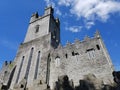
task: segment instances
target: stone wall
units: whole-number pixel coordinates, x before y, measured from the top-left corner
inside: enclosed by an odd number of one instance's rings
[[[39,63],[38,66],[38,70],[36,74],[37,74],[37,78],[35,79],[41,79],[45,81],[46,81],[46,76],[47,60],[49,52],[50,47],[50,43],[51,35],[49,34],[41,38],[39,38],[35,40],[25,43],[21,44],[21,46],[19,48],[17,55],[15,59],[16,65],[17,66],[16,69],[12,83],[11,88],[13,87],[16,82],[17,78],[19,78],[18,80],[17,84],[18,83],[23,79],[25,78],[25,75],[27,71],[26,72],[28,64],[28,63],[29,63],[30,67],[29,69],[28,78],[27,83],[28,81],[27,86],[28,86],[32,85],[34,78],[36,67],[37,63],[38,63]],[[30,56],[31,48],[33,48],[34,49],[32,55],[32,57]],[[21,62],[23,59],[24,56],[24,60],[22,66],[21,63]],[[38,59],[38,55],[38,54],[40,51],[39,60]],[[29,61],[30,63],[29,59],[31,58],[31,62],[30,64]],[[39,61],[38,62],[36,61],[38,60]],[[20,69],[21,66],[21,70]],[[18,76],[19,73],[19,77]]]
[[[2,68],[0,72],[0,88],[4,89],[8,89],[10,87],[13,76],[16,68],[15,63],[10,61],[10,62],[5,61]]]
[[[22,43],[21,44],[18,50],[17,54],[15,58],[16,65],[16,69],[12,83],[11,88],[13,88],[15,84],[19,84],[19,83],[22,79],[26,79],[27,81],[27,87],[32,86],[33,84],[33,80],[38,79],[39,79],[47,83],[50,81],[48,81],[49,75],[49,66],[48,62],[49,62],[48,58],[50,51],[51,48],[57,48],[58,45],[60,41],[60,37],[59,24],[60,24],[58,19],[55,19],[53,15],[53,11],[52,7],[49,7],[45,9],[45,14],[41,16],[38,15],[38,13],[33,14],[30,21],[24,42]]]
[[[91,73],[98,77],[102,80],[103,80],[104,84],[109,84],[113,82],[112,72],[114,71],[113,66],[108,53],[105,47],[99,34],[98,33],[98,37],[90,38],[87,37],[83,40],[85,41],[80,41],[76,40],[74,44],[72,44],[68,43],[65,47],[60,46],[56,49],[51,51],[51,55],[50,70],[50,84],[51,88],[53,88],[53,84],[57,79],[59,76],[64,75],[68,75],[69,79],[72,79],[75,85],[78,85],[80,79],[83,79],[83,76],[88,74]]]

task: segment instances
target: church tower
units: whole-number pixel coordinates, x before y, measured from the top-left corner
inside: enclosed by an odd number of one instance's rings
[[[43,37],[49,34],[51,34],[51,40],[50,40],[53,47],[55,48],[59,45],[60,39],[60,23],[58,18],[54,19],[54,15],[53,17],[54,11],[52,7],[47,7],[49,8],[46,8],[43,16],[39,16],[38,13],[39,12],[34,13],[31,17],[29,24],[28,30],[25,38],[24,43],[28,42],[32,40],[36,40],[35,39]]]
[[[94,36],[94,37],[91,38],[87,36],[82,41],[78,40],[75,40],[74,43],[68,43],[64,46],[61,46],[60,41],[60,22],[58,18],[54,19],[54,11],[52,7],[47,7],[43,15],[39,16],[37,12],[32,15],[29,23],[28,28],[24,41],[20,45],[18,50],[14,61],[9,63],[5,62],[1,71],[0,72],[0,89],[5,90],[47,90],[46,88],[48,88],[48,90],[57,90],[64,88],[69,88],[72,86],[73,88],[80,85],[81,87],[85,87],[84,85],[84,79],[91,80],[86,77],[87,75],[92,77],[93,82],[96,81],[95,84],[95,89],[93,90],[103,90],[98,88],[103,88],[103,83],[105,86],[113,83],[113,78],[112,73],[114,69],[113,65],[107,50],[102,40],[100,33],[97,31]],[[74,89],[67,89],[70,90],[76,90]],[[83,81],[83,82],[79,82],[79,81]],[[87,85],[86,87],[88,87],[88,83]],[[91,81],[90,84],[91,86]]]
[[[16,64],[16,68],[14,76],[12,81],[11,88],[12,88],[16,85],[20,83],[23,79],[25,79],[27,83],[27,87],[29,87],[34,84],[32,83],[36,80],[41,80],[46,83],[47,83],[48,73],[48,60],[47,60],[49,55],[49,51],[51,47],[53,48],[57,48],[60,42],[60,23],[58,18],[56,19],[54,18],[53,13],[54,11],[52,7],[47,7],[49,8],[46,8],[43,16],[39,16],[37,12],[32,15],[30,20],[27,33],[23,43],[20,46],[17,53],[15,60]]]

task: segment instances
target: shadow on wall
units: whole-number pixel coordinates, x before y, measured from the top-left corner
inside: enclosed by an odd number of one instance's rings
[[[98,79],[100,78],[96,78],[95,75],[91,74],[85,75],[83,79],[84,80],[80,80],[79,82],[79,85],[78,86],[74,86],[73,80],[69,80],[69,77],[66,75],[65,75],[58,77],[58,81],[55,82],[55,85],[53,90],[120,90],[120,71],[116,72],[114,70],[113,75],[114,79],[114,83],[110,85],[106,85],[100,80]],[[37,88],[37,90],[50,90],[50,88],[49,86],[48,88],[46,83],[42,83],[41,80],[35,84],[37,86],[35,86],[31,89],[27,88],[26,87],[27,82],[26,79],[24,79],[17,85],[15,85],[14,90],[35,90],[33,89],[34,87],[35,88]],[[1,90],[8,90],[6,87],[2,86]]]
[[[63,75],[65,76],[61,76],[57,79],[59,80],[55,83],[55,89],[53,90],[74,90],[74,87],[72,79],[70,82],[69,79],[67,75]]]
[[[79,81],[79,85],[78,86],[74,86],[74,84],[72,80],[69,80],[68,76],[66,75],[65,75],[58,77],[58,81],[55,83],[55,87],[54,90],[120,90],[120,72],[113,72],[114,80],[116,82],[111,85],[107,85],[103,84],[103,82],[97,78],[96,79],[95,75],[91,74],[86,75],[83,80],[81,80]]]

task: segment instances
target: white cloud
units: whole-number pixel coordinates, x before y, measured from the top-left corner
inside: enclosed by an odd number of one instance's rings
[[[95,23],[91,21],[90,22],[86,22],[86,26],[84,26],[88,29],[90,29],[93,25],[94,27]]]
[[[54,2],[52,1],[54,0],[43,0],[45,1],[47,6],[51,6],[55,9],[55,13],[60,16],[62,15],[62,13],[58,7],[56,7],[56,3]]]
[[[83,22],[84,20],[83,27],[84,27],[88,29],[90,29],[94,24],[95,26],[95,21],[108,22],[106,21],[110,18],[111,14],[114,14],[120,12],[120,1],[114,0],[57,0],[59,1],[54,0],[56,2],[53,2],[53,0],[49,0],[45,0],[48,5],[52,5],[52,3],[54,7],[57,8],[55,12],[57,12],[55,13],[63,17],[64,19],[67,15],[67,17],[71,17],[69,16],[70,14],[73,18],[73,15],[77,16],[76,20],[80,20],[82,17]],[[63,6],[67,7],[65,8],[67,9],[64,11],[60,11],[59,8]],[[66,15],[66,10],[70,10],[69,11],[69,14],[68,11]],[[72,29],[71,27],[71,31],[73,31]],[[61,14],[65,13],[64,14],[64,15]],[[76,31],[77,33],[77,28]]]
[[[51,0],[43,0],[46,2],[47,6],[50,6],[55,7],[55,3]]]
[[[118,12],[120,12],[120,2],[119,2],[115,0],[83,0],[85,1],[81,0],[59,0],[58,4],[62,6],[63,5],[70,8],[70,12],[75,15],[78,17],[76,18],[80,18],[82,17],[87,20],[91,20],[93,21],[98,20],[104,22],[106,22],[109,18],[111,13],[112,14]]]
[[[100,21],[104,21],[104,22],[111,16],[109,15],[116,12],[120,12],[120,2],[115,1],[111,0],[83,0],[85,1],[81,0],[74,0],[72,5],[71,12],[73,14],[78,15],[76,16],[80,18],[83,17],[88,20],[95,20],[99,19]]]
[[[73,26],[69,27],[66,27],[65,29],[70,31],[74,33],[80,32],[82,28],[82,26]]]
[[[58,3],[60,5],[66,6],[70,6],[73,1],[74,0],[59,0]]]

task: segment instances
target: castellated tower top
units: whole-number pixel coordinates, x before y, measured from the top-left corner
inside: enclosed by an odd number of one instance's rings
[[[54,11],[54,10],[51,6],[46,8],[45,7],[45,11],[44,15],[48,15],[49,14],[53,15]]]
[[[33,13],[30,20],[30,23],[32,23],[39,19],[49,15],[53,16],[54,12],[54,9],[50,6],[51,7],[46,7],[44,13],[44,15],[43,16],[39,16],[38,12]]]
[[[52,7],[49,7],[45,8],[45,10],[44,15],[40,16],[39,16],[38,12],[33,13],[30,20],[26,36],[24,40],[24,44],[25,43],[38,38],[42,38],[42,37],[47,35],[50,34],[51,36],[51,41],[50,41],[53,46],[54,44],[56,48],[57,47],[60,41],[60,23],[58,18],[55,19],[53,15],[54,9]]]

